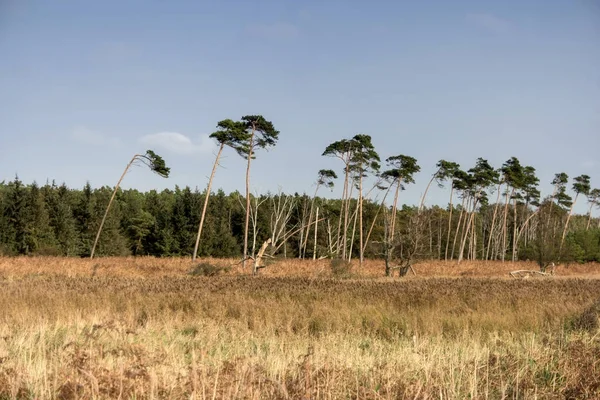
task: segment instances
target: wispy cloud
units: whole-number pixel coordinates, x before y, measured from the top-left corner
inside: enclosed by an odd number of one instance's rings
[[[264,23],[254,24],[247,26],[248,33],[265,38],[271,38],[280,39],[293,38],[299,36],[299,30],[295,24],[284,22],[275,22],[270,24]]]
[[[210,139],[208,135],[200,135],[197,140],[193,140],[187,136],[176,132],[160,132],[158,133],[145,135],[139,139],[140,143],[165,150],[176,154],[189,155],[203,153],[210,153],[215,147],[214,142]]]
[[[586,160],[580,163],[580,167],[587,169],[591,169],[597,166],[598,165],[596,161],[594,160]]]
[[[81,126],[73,129],[70,136],[76,141],[84,144],[96,146],[111,147],[115,148],[121,146],[121,141],[118,137],[113,137],[96,132],[86,127]]]
[[[466,19],[469,23],[487,31],[496,34],[504,34],[509,32],[514,28],[510,21],[489,13],[471,13],[466,15]]]

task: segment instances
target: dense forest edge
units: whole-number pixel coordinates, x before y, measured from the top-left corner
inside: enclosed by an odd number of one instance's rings
[[[145,192],[120,189],[120,184],[132,165],[143,164],[163,178],[168,178],[170,171],[162,157],[151,150],[133,156],[114,188],[104,187],[93,189],[89,182],[79,191],[54,183],[24,185],[17,176],[11,183],[0,182],[0,255],[53,255],[89,257],[96,255],[114,255],[182,256],[241,257],[242,263],[253,259],[253,273],[263,266],[262,258],[331,258],[346,264],[354,258],[362,265],[365,258],[384,258],[386,276],[398,269],[401,275],[421,260],[536,260],[542,272],[555,263],[600,261],[600,219],[592,217],[592,209],[600,206],[600,189],[592,189],[589,175],[575,176],[570,184],[575,197],[568,194],[569,176],[563,172],[555,174],[552,194],[542,199],[536,169],[512,157],[496,169],[480,156],[471,168],[465,170],[455,162],[444,160],[438,162],[418,205],[402,205],[400,193],[415,182],[414,176],[422,169],[415,158],[404,154],[392,155],[383,160],[375,149],[370,135],[360,134],[333,142],[324,149],[322,156],[337,160],[341,168],[342,195],[338,200],[318,197],[318,188],[333,188],[338,177],[333,169],[318,170],[314,195],[273,193],[251,195],[250,180],[251,163],[260,151],[277,145],[279,131],[261,115],[245,115],[238,121],[228,119],[218,122],[217,129],[210,136],[219,146],[206,190],[199,192],[188,187]],[[220,158],[227,147],[247,161],[244,196],[238,192],[227,194],[220,190],[213,194],[211,189]],[[450,186],[448,207],[426,206],[426,195],[433,183]],[[589,207],[588,215],[573,215],[575,204],[585,197]]]
[[[465,197],[457,204],[447,208],[403,205],[397,209],[397,258],[412,257],[411,263],[423,259],[458,259],[461,241],[467,233],[463,259],[482,260],[556,260],[578,262],[600,261],[600,220],[589,215],[572,215],[562,248],[558,255],[563,227],[570,209],[547,198],[535,210],[523,202],[481,204],[475,211],[467,209]],[[49,182],[40,187],[37,183],[25,184],[16,177],[12,182],[0,182],[0,256],[32,255],[88,257],[97,231],[113,191],[111,187],[92,188],[88,182],[81,190]],[[140,192],[133,189],[117,191],[98,243],[96,254],[100,256],[154,256],[158,257],[187,256],[191,257],[206,192],[176,186],[174,190]],[[271,238],[270,252],[276,257],[299,258],[334,258],[338,249],[336,237],[338,226],[343,225],[343,201],[302,194],[270,193],[256,197],[251,195],[250,254],[256,254],[263,243]],[[219,190],[210,194],[204,230],[198,249],[198,257],[242,257],[245,209],[245,197],[238,192],[227,193]],[[390,242],[387,227],[389,219],[381,217],[391,208],[366,197],[362,202],[365,236],[370,232],[364,251],[365,258],[384,258]],[[350,258],[360,256],[358,235],[355,226],[356,214],[351,212],[347,246]],[[313,215],[318,210],[318,224],[307,225],[311,208]],[[356,210],[357,199],[350,199],[348,209]]]

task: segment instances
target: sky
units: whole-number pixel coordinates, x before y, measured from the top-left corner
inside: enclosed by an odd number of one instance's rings
[[[251,192],[314,193],[317,170],[327,168],[342,173],[341,161],[321,156],[327,144],[360,133],[370,135],[382,159],[402,153],[416,158],[422,170],[401,197],[403,203],[417,204],[440,158],[457,162],[466,170],[481,156],[497,167],[512,156],[536,168],[544,197],[552,191],[549,183],[556,172],[591,175],[593,187],[600,187],[600,3],[596,0],[429,0],[425,1],[293,0],[232,0],[210,1],[118,0],[90,1],[0,0],[0,181],[18,178],[27,183],[53,181],[80,189],[88,180],[93,187],[114,186],[131,157],[150,148],[160,154],[172,169],[168,180],[137,166],[124,179],[121,187],[148,190],[190,186],[205,189],[217,149],[208,136],[222,119],[260,113],[281,132],[276,147],[259,151],[251,169]],[[245,191],[245,161],[232,150],[226,150],[212,189]],[[446,204],[450,190],[432,187],[426,204]],[[325,197],[340,196],[341,180],[333,192],[320,191]],[[583,199],[575,211],[588,211]]]

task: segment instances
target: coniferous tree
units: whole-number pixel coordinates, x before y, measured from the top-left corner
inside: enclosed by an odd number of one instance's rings
[[[234,121],[230,119],[219,121],[217,125],[218,130],[211,134],[210,137],[216,140],[219,144],[219,149],[216,156],[205,194],[202,212],[200,219],[197,236],[193,252],[192,261],[196,260],[199,244],[208,205],[208,201],[211,193],[211,188],[215,173],[223,150],[225,146],[231,147],[239,152],[241,151],[245,153],[244,145],[246,138],[247,123],[243,121]]]

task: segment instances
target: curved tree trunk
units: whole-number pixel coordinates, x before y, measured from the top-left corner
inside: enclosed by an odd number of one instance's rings
[[[495,222],[499,205],[499,200],[501,192],[501,189],[502,183],[500,183],[497,190],[498,190],[496,202],[494,209],[493,216],[490,228],[489,236],[487,246],[485,257],[485,261],[489,259],[490,248],[495,226]]]
[[[225,144],[221,143],[220,147],[215,160],[209,181],[207,187],[203,208],[200,221],[196,240],[192,258],[192,261],[196,261],[198,249],[206,213],[213,180],[219,160]]]
[[[91,250],[90,259],[93,259],[96,247],[104,224],[108,214],[110,208],[118,190],[120,184],[131,166],[139,156],[141,155],[137,154],[132,157],[132,159],[127,165],[125,169],[117,183],[108,204],[103,217],[96,236],[93,246]]]
[[[563,232],[560,244],[560,250],[558,251],[562,251],[562,247],[565,239],[570,219],[577,200],[578,198],[579,193],[576,193],[576,195],[572,204],[568,216],[567,214],[567,218]]]
[[[435,179],[437,172],[436,172],[430,180],[422,196],[418,209],[419,213],[422,211],[424,204],[425,199],[430,186]]]

